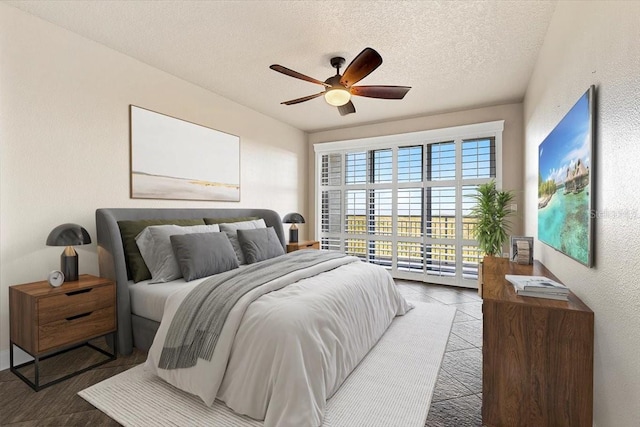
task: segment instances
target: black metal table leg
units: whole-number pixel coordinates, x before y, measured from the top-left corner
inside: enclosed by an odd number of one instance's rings
[[[110,353],[88,342],[83,343],[58,350],[49,354],[34,356],[22,349],[20,349],[34,358],[34,360],[14,366],[14,346],[19,348],[21,347],[10,341],[10,371],[16,375],[36,392],[44,388],[61,382],[72,377],[80,374],[104,364],[117,359],[117,331],[103,336],[112,335],[114,339],[113,353]],[[40,362],[47,359],[84,346],[91,348],[105,355],[109,358],[67,375],[44,384],[40,384]],[[32,381],[21,373],[18,369],[34,364],[34,381]]]

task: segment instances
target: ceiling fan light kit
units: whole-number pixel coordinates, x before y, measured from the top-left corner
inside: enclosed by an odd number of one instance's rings
[[[333,87],[331,88],[327,88],[324,96],[327,103],[331,105],[336,107],[344,105],[350,101],[351,95],[346,89],[339,87]]]
[[[307,101],[323,95],[327,103],[338,108],[339,114],[344,115],[355,113],[355,108],[351,100],[352,95],[383,99],[402,99],[411,88],[407,86],[352,86],[367,76],[382,64],[382,57],[373,49],[369,47],[363,50],[347,67],[341,76],[340,69],[345,62],[345,58],[339,57],[330,58],[332,67],[336,68],[336,74],[323,82],[277,64],[270,65],[271,69],[286,75],[306,81],[324,86],[326,90],[322,92],[288,101],[282,102],[282,104],[291,105]]]

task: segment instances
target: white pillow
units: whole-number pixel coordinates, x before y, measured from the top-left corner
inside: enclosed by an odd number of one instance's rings
[[[217,224],[211,225],[182,226],[174,225],[162,225],[146,227],[135,239],[141,254],[152,276],[150,283],[161,283],[171,281],[183,277],[180,268],[174,254],[170,239],[170,235],[179,235],[197,233],[202,233],[219,232],[220,230]]]
[[[262,228],[266,228],[266,224],[262,218],[257,220],[219,224],[220,230],[226,233],[233,247],[239,262],[241,265],[246,264],[246,261],[237,236],[237,230],[241,229],[245,230]]]

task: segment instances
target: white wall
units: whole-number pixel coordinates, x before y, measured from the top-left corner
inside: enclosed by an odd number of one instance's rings
[[[319,132],[309,134],[309,145],[308,210],[311,215],[306,226],[310,234],[315,233],[315,228],[313,215],[315,211],[315,154],[312,146],[317,143],[364,138],[376,136],[399,134],[500,120],[505,120],[502,143],[503,147],[503,189],[513,190],[516,196],[515,203],[520,204],[524,193],[523,176],[523,137],[522,104],[517,103],[428,116]],[[512,234],[517,235],[522,233],[523,215],[519,213],[512,218]]]
[[[282,215],[291,211],[301,212],[306,218],[307,146],[305,133],[110,49],[6,5],[0,4],[0,354],[6,357],[9,344],[8,285],[45,279],[50,270],[59,269],[60,248],[44,246],[47,235],[57,224],[74,221],[87,228],[95,244],[79,247],[80,273],[98,274],[94,209],[105,207],[257,207],[274,209]],[[129,198],[129,103],[240,136],[241,140],[241,203],[133,200]]]
[[[559,2],[551,23],[525,98],[524,109],[526,140],[526,203],[525,230],[527,235],[537,235],[537,203],[538,145],[591,84],[597,85],[597,129],[594,191],[597,211],[605,216],[596,220],[595,239],[595,268],[589,269],[537,241],[535,254],[549,269],[569,286],[595,313],[595,368],[594,421],[597,426],[637,426],[640,419],[640,277],[638,266],[640,259],[640,200],[638,189],[640,170],[637,165],[640,155],[640,2]]]

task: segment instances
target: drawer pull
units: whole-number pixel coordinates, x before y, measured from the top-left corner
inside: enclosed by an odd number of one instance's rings
[[[84,293],[88,293],[88,292],[92,291],[93,288],[87,288],[89,289],[84,289],[70,292],[66,293],[67,296],[71,296]]]
[[[69,317],[66,318],[67,321],[71,321],[76,319],[88,316],[92,314],[94,312],[90,312],[82,314],[81,314]]]

